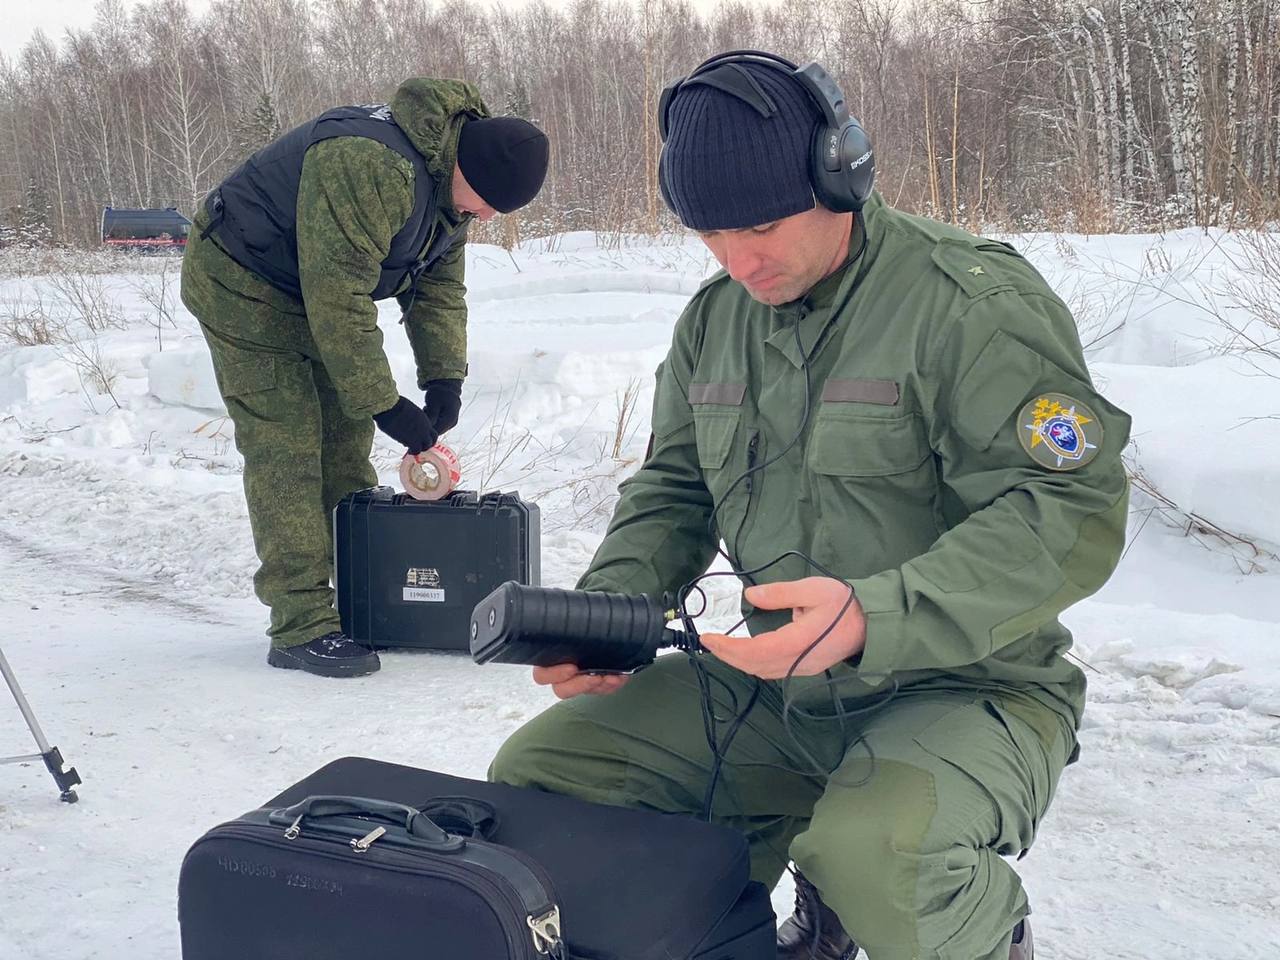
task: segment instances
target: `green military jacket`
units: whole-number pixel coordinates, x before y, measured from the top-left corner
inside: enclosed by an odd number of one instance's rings
[[[371,139],[351,136],[324,140],[312,146],[305,155],[298,194],[297,245],[302,295],[309,326],[345,412],[355,419],[390,409],[400,396],[384,352],[372,294],[392,240],[413,212],[414,168],[402,155]],[[419,388],[435,378],[463,378],[466,374],[465,234],[415,282],[396,292],[416,364]],[[464,232],[470,217],[454,210],[450,191],[460,129],[467,118],[489,116],[475,87],[463,81],[416,78],[401,85],[390,102],[393,118],[427,160],[427,168],[440,184],[442,201],[435,228],[425,241],[428,248],[441,231]]]
[[[658,376],[652,420],[653,445],[641,469],[625,482],[607,534],[579,585],[583,589],[655,594],[676,589],[706,570],[717,546],[708,524],[711,514],[738,570],[759,567],[794,549],[851,582],[868,621],[865,651],[824,678],[795,678],[788,697],[811,708],[829,702],[832,687],[842,699],[881,695],[886,689],[973,688],[1000,694],[1049,738],[1040,702],[1077,727],[1083,703],[1084,677],[1064,656],[1072,640],[1057,615],[1104,584],[1121,555],[1127,516],[1127,479],[1121,460],[1130,419],[1093,388],[1072,316],[1030,264],[1008,246],[891,209],[876,195],[855,222],[850,252],[864,251],[797,302],[773,308],[756,302],[722,271],[705,283],[684,310]],[[758,583],[823,574],[793,555],[756,575]],[[755,611],[743,605],[751,634],[773,629],[790,619],[788,611]],[[783,451],[799,431],[799,441],[749,482],[735,482],[745,471]],[[801,349],[811,354],[807,382]]]

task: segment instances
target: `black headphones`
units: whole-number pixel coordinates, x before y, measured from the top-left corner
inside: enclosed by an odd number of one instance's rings
[[[719,54],[706,60],[687,76],[678,79],[664,87],[658,107],[659,133],[665,143],[668,132],[668,117],[671,104],[682,87],[720,67],[737,63],[748,63],[767,67],[794,79],[806,92],[823,117],[815,129],[810,161],[810,180],[817,201],[834,212],[857,212],[871,196],[874,180],[874,154],[870,139],[858,121],[850,116],[843,94],[820,64],[811,62],[801,67],[778,55],[758,50],[736,50]],[[765,93],[756,86],[759,101],[730,83],[715,82],[708,78],[699,81],[726,91],[750,103],[766,117],[776,109]],[[659,185],[665,199],[671,203],[660,167]]]

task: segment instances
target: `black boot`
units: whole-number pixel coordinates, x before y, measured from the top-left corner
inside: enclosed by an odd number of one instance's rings
[[[797,872],[795,876],[796,903],[792,916],[779,927],[777,935],[778,960],[851,960],[858,953],[858,947],[844,930],[836,914],[823,903],[817,890],[803,875]]]
[[[380,661],[376,652],[338,632],[332,632],[303,644],[285,648],[271,647],[268,658],[268,664],[285,669],[299,669],[316,675],[330,677],[346,677],[368,675],[380,669]]]

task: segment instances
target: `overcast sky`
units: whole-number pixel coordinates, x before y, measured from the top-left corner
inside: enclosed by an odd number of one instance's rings
[[[97,0],[0,0],[3,14],[0,18],[0,53],[11,59],[17,56],[36,29],[41,29],[57,44],[67,29],[86,29],[92,25]],[[210,0],[187,0],[188,9],[203,13],[210,6]],[[123,0],[129,10],[138,5],[141,0]]]
[[[15,58],[36,29],[42,29],[55,43],[59,42],[67,29],[86,29],[92,25],[97,0],[0,0],[0,53],[11,59]],[[201,14],[209,8],[211,0],[186,0],[189,10]],[[710,10],[716,6],[718,0],[694,0],[694,7],[700,10]],[[124,0],[125,6],[131,10],[143,0]],[[572,0],[550,0],[554,6],[568,5]],[[521,0],[503,0],[508,7],[521,5]],[[766,5],[765,0],[747,0],[753,4]]]

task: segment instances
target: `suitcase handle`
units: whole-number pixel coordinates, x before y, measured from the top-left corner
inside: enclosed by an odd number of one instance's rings
[[[292,806],[271,811],[270,822],[296,826],[306,819],[334,816],[366,816],[386,820],[403,827],[409,835],[430,845],[454,849],[463,846],[462,838],[451,835],[420,810],[406,805],[377,799],[334,795],[319,795],[308,797]]]

